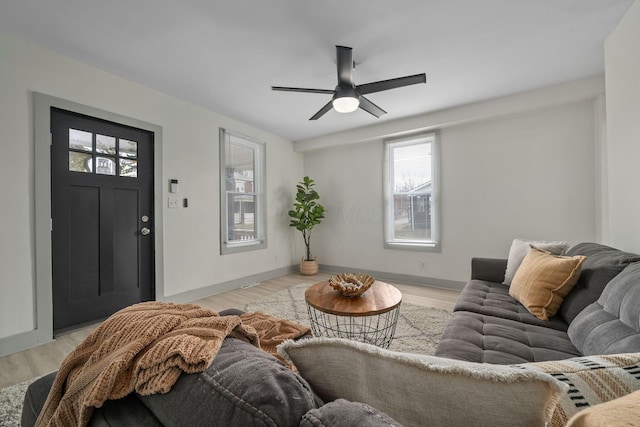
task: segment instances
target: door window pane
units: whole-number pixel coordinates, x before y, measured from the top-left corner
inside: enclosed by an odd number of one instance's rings
[[[96,157],[96,173],[106,175],[116,175],[116,166],[115,159],[108,157]]]
[[[69,171],[80,172],[91,173],[93,168],[92,161],[92,155],[90,154],[71,151],[69,153]]]
[[[138,142],[124,139],[119,139],[119,156],[127,158],[137,158],[137,143]]]
[[[120,171],[119,175],[125,177],[137,177],[137,160],[124,159],[120,158],[119,161],[120,167]]]
[[[69,131],[69,147],[70,149],[86,151],[91,152],[93,149],[92,138],[93,134],[90,132],[83,131],[70,128]]]
[[[114,137],[98,134],[96,136],[96,152],[105,154],[114,155],[116,154],[116,138]]]
[[[137,178],[138,166],[137,158],[138,152],[138,142],[101,134],[95,134],[95,150],[93,144],[93,133],[69,128],[69,171],[92,173],[105,175]],[[95,154],[95,166],[93,158]]]

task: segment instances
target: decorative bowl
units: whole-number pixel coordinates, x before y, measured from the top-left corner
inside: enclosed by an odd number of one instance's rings
[[[361,273],[356,274],[350,273],[340,273],[335,276],[331,276],[328,281],[331,287],[348,297],[358,297],[367,291],[373,284],[375,280],[372,276]]]

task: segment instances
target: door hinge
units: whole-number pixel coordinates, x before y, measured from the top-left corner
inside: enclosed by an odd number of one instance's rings
[[[50,230],[52,233],[53,229],[53,221],[51,217],[50,219]]]
[[[49,136],[49,143],[51,147],[52,145],[52,133],[50,133]]]

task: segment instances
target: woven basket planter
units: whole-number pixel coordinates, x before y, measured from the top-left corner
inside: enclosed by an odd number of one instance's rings
[[[306,275],[314,275],[318,272],[319,268],[317,260],[305,260],[303,257],[300,264],[300,270],[301,274]]]

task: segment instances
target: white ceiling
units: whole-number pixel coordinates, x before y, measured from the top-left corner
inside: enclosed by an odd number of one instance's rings
[[[232,0],[9,0],[0,2],[0,31],[15,35],[113,73],[296,141],[340,131],[601,74],[604,70],[603,43],[634,0]],[[307,120],[331,98],[327,95],[270,91],[271,85],[332,89],[336,86],[335,45],[354,47],[355,83],[359,84],[425,72],[428,83],[369,95],[369,99],[389,113],[378,119],[361,110],[346,115],[331,111],[317,121]]]

